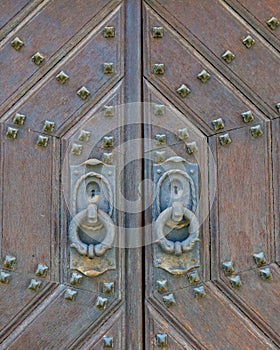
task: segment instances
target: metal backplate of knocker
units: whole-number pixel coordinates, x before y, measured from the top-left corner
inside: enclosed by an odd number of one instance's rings
[[[153,210],[153,230],[156,243],[154,246],[154,262],[155,266],[163,269],[172,274],[183,274],[192,269],[200,266],[199,222],[198,221],[199,214],[198,201],[198,165],[195,163],[190,163],[180,157],[172,157],[159,164],[154,164],[153,171],[156,195]]]

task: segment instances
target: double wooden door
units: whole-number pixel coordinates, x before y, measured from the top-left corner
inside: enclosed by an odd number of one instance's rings
[[[278,85],[280,74],[280,0],[184,0],[94,0],[2,0],[0,21],[1,185],[1,220],[0,325],[1,349],[119,349],[123,350],[158,349],[278,349],[280,345],[279,285],[280,275],[279,199],[280,97]]]

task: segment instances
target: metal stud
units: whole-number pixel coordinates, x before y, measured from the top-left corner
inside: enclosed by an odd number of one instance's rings
[[[71,148],[71,151],[72,155],[79,156],[81,155],[83,150],[83,146],[78,144],[76,144],[74,143]]]
[[[264,252],[258,252],[260,253],[255,253],[253,256],[254,261],[255,263],[258,267],[266,264],[267,262],[266,258],[264,254]]]
[[[275,30],[279,25],[280,24],[278,19],[276,17],[272,17],[266,22],[269,27],[271,30]]]
[[[15,267],[16,261],[16,257],[8,255],[7,255],[4,260],[3,264],[6,268],[10,269],[14,269]]]
[[[20,126],[24,125],[26,118],[26,116],[22,114],[18,113],[16,113],[14,117],[13,122],[14,124]]]
[[[106,348],[113,348],[113,337],[103,337],[103,347]]]
[[[164,293],[168,292],[168,281],[166,280],[157,280],[156,283],[156,287],[158,292],[160,293]]]
[[[195,141],[193,142],[187,143],[186,145],[186,149],[188,153],[189,154],[191,155],[197,152],[198,150],[198,148],[196,143]]]
[[[112,106],[104,106],[104,116],[107,117],[113,117],[114,115],[114,107]]]
[[[224,274],[228,276],[233,274],[235,271],[232,261],[227,261],[223,263],[222,266],[222,267]]]
[[[232,62],[235,57],[235,55],[229,50],[227,50],[222,56],[222,57],[227,64],[228,62],[228,64]]]
[[[162,334],[158,333],[158,335],[157,333],[155,339],[156,345],[157,347],[161,347],[162,348],[167,347],[168,342],[168,338],[167,334]]]
[[[16,38],[12,40],[11,45],[15,50],[19,51],[24,45],[24,43],[20,38],[16,37]]]
[[[80,134],[78,140],[79,138],[79,141],[85,142],[89,142],[91,134],[91,132],[83,130],[81,130]]]
[[[197,76],[197,77],[202,83],[206,83],[211,77],[210,72],[209,74],[206,70],[202,70]]]
[[[219,136],[219,141],[222,146],[224,146],[228,145],[232,143],[232,141],[228,133],[224,134]]]
[[[106,26],[104,29],[104,30],[103,34],[105,38],[111,38],[115,37],[115,30],[114,26]]]
[[[18,133],[18,129],[10,127],[9,126],[6,133],[6,137],[12,140],[17,138]]]
[[[159,26],[154,26],[152,30],[152,34],[153,38],[162,38],[164,33],[163,27]]]
[[[109,148],[114,146],[114,137],[112,136],[105,136],[103,139],[103,145],[105,148]]]
[[[154,107],[153,112],[155,116],[164,116],[165,114],[165,105],[161,105],[158,104],[154,105]]]
[[[156,134],[155,138],[156,140],[156,145],[159,146],[166,145],[166,135],[164,134]]]
[[[166,152],[165,154],[165,151],[159,151],[155,152],[155,163],[160,163],[164,162],[166,157],[165,156]]]
[[[77,297],[78,292],[74,290],[70,289],[68,289],[65,291],[64,298],[66,300],[71,301],[75,301]]]
[[[176,304],[176,302],[173,294],[172,293],[168,295],[163,297],[163,301],[167,308],[168,306],[168,308]]]
[[[80,285],[83,279],[83,277],[80,273],[74,272],[73,272],[70,280],[70,284],[72,285],[76,285],[76,286]]]
[[[61,84],[65,84],[68,79],[69,81],[69,76],[63,71],[60,72],[60,73],[56,75],[56,80]]]
[[[106,294],[113,294],[114,292],[114,282],[104,282],[103,285],[103,293]]]
[[[85,100],[90,96],[90,92],[87,88],[83,86],[84,87],[82,87],[77,91],[77,95],[83,100]]]
[[[53,133],[55,126],[55,122],[46,120],[44,125],[43,130],[44,131],[48,133]]]
[[[37,139],[37,143],[36,144],[41,147],[47,147],[49,139],[47,136],[39,135]]]
[[[237,275],[235,276],[233,276],[229,278],[229,281],[232,287],[235,288],[240,288],[242,284],[240,277]]]
[[[38,52],[32,56],[32,60],[35,64],[39,66],[40,65],[44,62],[45,58],[41,53]]]
[[[10,274],[3,271],[1,271],[0,274],[0,282],[4,284],[8,284],[10,282],[11,276]]]
[[[247,35],[244,39],[242,39],[243,44],[249,49],[250,48],[255,44],[255,41],[251,35]]]
[[[200,278],[197,270],[192,270],[194,271],[190,271],[187,275],[188,280],[191,285],[195,284],[200,282]]]
[[[41,287],[42,282],[38,280],[35,279],[31,279],[30,283],[28,287],[28,289],[29,289],[33,291],[37,292]]]
[[[219,118],[212,121],[212,123],[213,127],[215,131],[223,130],[225,126],[224,122],[222,118]]]
[[[184,129],[178,129],[177,134],[178,139],[184,141],[189,138],[189,134],[187,128],[182,128]]]
[[[261,270],[260,268],[259,274],[260,272],[260,277],[264,280],[268,280],[272,279],[272,275],[271,270],[270,268],[262,268]]]
[[[275,106],[279,114],[280,114],[280,103],[277,103]]]
[[[108,300],[107,298],[103,298],[99,296],[98,297],[95,305],[96,307],[97,308],[103,310],[106,308]]]
[[[197,299],[204,298],[206,296],[206,292],[204,286],[200,286],[198,287],[197,287],[193,289],[195,298]]]
[[[48,266],[47,266],[44,264],[38,264],[35,274],[38,276],[42,277],[46,277],[47,275],[48,270]]]
[[[104,163],[108,164],[112,164],[113,162],[113,153],[103,153],[103,155],[102,159]]]
[[[104,63],[103,68],[104,68],[103,72],[104,70],[104,74],[113,74],[114,72],[114,70],[113,63]]]
[[[253,111],[249,110],[248,111],[241,113],[241,117],[242,117],[244,123],[249,123],[254,121],[254,117],[252,112]]]
[[[165,67],[164,64],[160,63],[162,64],[154,64],[153,69],[153,73],[157,75],[163,75],[165,71]]]
[[[183,84],[176,90],[179,95],[183,98],[184,98],[191,93],[191,90],[184,84]]]
[[[257,138],[263,135],[263,132],[260,125],[256,125],[256,126],[250,128],[251,132],[251,135],[255,138]]]

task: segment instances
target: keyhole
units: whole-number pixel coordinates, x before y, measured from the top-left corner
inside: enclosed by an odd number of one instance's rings
[[[91,191],[91,198],[94,198],[95,194],[95,190],[93,188]]]
[[[176,196],[178,193],[178,187],[176,186],[174,186],[174,192]]]

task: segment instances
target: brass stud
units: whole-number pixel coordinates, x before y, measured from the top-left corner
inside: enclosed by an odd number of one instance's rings
[[[47,275],[48,270],[48,266],[47,266],[44,264],[38,264],[37,269],[35,273],[38,276],[42,277],[46,277]]]
[[[279,114],[280,114],[280,103],[277,103],[275,106]]]
[[[189,138],[189,134],[187,128],[182,128],[184,129],[178,129],[177,134],[178,139],[184,141]]]
[[[255,41],[251,35],[247,35],[243,40],[242,38],[242,42],[246,47],[247,48],[249,49],[250,48],[255,44]]]
[[[106,26],[104,29],[104,30],[103,34],[105,38],[111,38],[115,37],[115,30],[114,26]]]
[[[222,269],[224,273],[224,274],[228,276],[233,274],[235,271],[232,261],[227,261],[223,263],[222,265]]]
[[[66,300],[71,301],[75,301],[77,297],[78,292],[74,290],[70,289],[68,289],[65,291],[64,298]]]
[[[103,337],[103,347],[106,348],[113,348],[113,337]]]
[[[166,280],[157,280],[156,283],[156,287],[158,292],[160,293],[164,293],[168,292],[168,281]]]
[[[206,292],[204,286],[201,286],[197,287],[193,289],[195,298],[200,299],[200,298],[204,298],[206,296]]]
[[[17,138],[18,133],[18,129],[10,127],[9,126],[6,133],[6,137],[12,140]]]
[[[104,116],[107,117],[113,117],[114,115],[114,107],[112,106],[104,106]]]
[[[60,73],[56,75],[56,80],[61,84],[65,84],[68,79],[69,81],[69,76],[63,71],[60,72]]]
[[[53,133],[55,126],[55,122],[46,120],[44,125],[43,130],[44,131],[48,133]]]
[[[10,274],[3,271],[1,271],[0,274],[0,282],[4,284],[8,284],[10,282],[11,276]]]
[[[41,53],[38,52],[32,56],[32,60],[35,64],[39,66],[40,65],[44,62],[45,58]]]
[[[153,69],[153,73],[157,75],[164,75],[165,69],[165,68],[164,64],[154,64]]]
[[[222,56],[223,60],[227,63],[228,63],[228,64],[232,62],[235,57],[235,55],[229,50],[227,50]]]
[[[81,130],[80,134],[78,140],[79,138],[79,141],[85,142],[89,142],[91,136],[91,132],[83,130]]]
[[[272,275],[271,270],[270,268],[262,268],[261,270],[260,268],[259,274],[260,272],[260,277],[264,280],[268,280],[272,279]]]
[[[103,298],[99,296],[98,297],[95,305],[96,307],[97,308],[101,310],[104,310],[106,308],[108,300],[107,298]]]
[[[267,262],[266,258],[264,254],[264,252],[261,252],[253,254],[253,258],[255,263],[258,267],[266,264]]]
[[[263,132],[260,125],[256,125],[256,126],[250,128],[251,132],[251,135],[255,138],[257,138],[263,135]]]
[[[168,295],[163,297],[163,301],[167,308],[168,306],[168,308],[176,304],[176,302],[173,294],[172,293]]]
[[[84,87],[82,87],[77,91],[77,95],[83,100],[85,100],[90,96],[90,92],[87,88],[83,86]]]
[[[20,126],[24,125],[26,118],[26,116],[22,114],[18,113],[16,113],[14,117],[13,122],[14,124]]]
[[[114,146],[114,137],[112,136],[105,136],[103,139],[103,146],[106,148],[110,148]]]
[[[41,287],[42,282],[38,280],[34,279],[31,279],[30,284],[29,283],[28,289],[33,290],[31,291],[37,292]]]
[[[80,285],[83,279],[83,277],[80,273],[74,272],[73,272],[71,277],[70,280],[70,284],[73,285],[77,286]]]
[[[113,153],[103,153],[103,157],[102,158],[104,163],[107,164],[112,164],[113,162]]]
[[[165,114],[165,105],[159,105],[158,104],[154,105],[154,107],[153,112],[155,116],[164,116]]]
[[[254,121],[254,117],[252,112],[253,111],[249,110],[248,111],[241,113],[241,117],[242,117],[244,123],[249,123]]]
[[[183,84],[176,90],[179,95],[183,98],[184,98],[191,93],[191,90],[184,84]]]
[[[165,161],[165,151],[159,151],[155,152],[155,163],[161,163]]]
[[[104,63],[103,67],[104,69],[104,74],[113,74],[114,72],[114,68],[113,63]]]
[[[159,146],[166,145],[166,135],[164,134],[156,134],[155,138],[156,140],[156,145]]]
[[[24,43],[20,38],[16,37],[16,38],[12,40],[11,45],[15,50],[19,51],[24,45]]]
[[[202,70],[197,76],[197,77],[202,83],[206,83],[211,77],[210,72],[209,74],[206,70]]]
[[[81,155],[83,150],[83,146],[78,144],[76,144],[74,143],[71,148],[71,151],[72,155],[76,156],[80,156]]]
[[[39,135],[37,139],[37,143],[36,144],[41,147],[47,147],[49,139],[47,136]]]
[[[237,275],[235,276],[233,276],[229,278],[229,281],[232,287],[235,288],[239,288],[243,285],[242,284],[240,277]]]
[[[167,347],[168,342],[168,338],[167,334],[162,334],[158,333],[155,338],[157,339],[155,339],[156,345],[157,347],[161,347],[162,348]]]
[[[232,141],[228,133],[224,134],[219,136],[219,141],[222,146],[226,146],[232,143]]]
[[[187,275],[188,280],[191,285],[195,284],[200,282],[200,278],[197,270],[192,270],[194,271],[190,271]]]
[[[153,38],[162,38],[164,33],[163,27],[159,26],[154,26],[152,30],[152,34]]]
[[[280,24],[278,19],[276,17],[272,17],[268,20],[266,21],[268,22],[266,22],[269,27],[271,30],[275,30],[279,25]]]
[[[187,143],[186,146],[187,153],[191,155],[197,152],[198,150],[197,144],[194,140],[194,142]]]
[[[8,255],[7,255],[4,260],[3,264],[6,268],[10,269],[14,269],[15,267],[16,261],[16,257]]]
[[[224,122],[222,118],[219,118],[212,121],[212,123],[213,127],[215,131],[223,130],[225,126]]]
[[[103,293],[106,294],[113,294],[114,292],[115,287],[114,286],[114,282],[104,282],[103,285]]]

